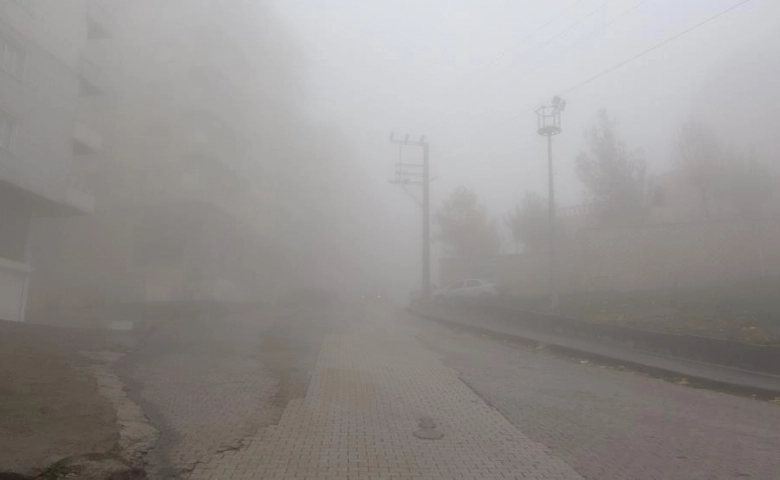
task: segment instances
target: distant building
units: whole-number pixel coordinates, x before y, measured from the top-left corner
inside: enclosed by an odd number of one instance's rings
[[[283,178],[274,174],[277,162],[272,161],[275,129],[286,120],[273,115],[289,100],[280,97],[279,85],[290,84],[284,59],[261,53],[272,41],[255,2],[244,0],[207,1],[104,0],[100,2],[116,21],[113,38],[101,44],[102,52],[113,60],[103,67],[111,89],[101,104],[90,104],[88,112],[104,130],[102,155],[91,152],[82,179],[97,196],[97,208],[90,218],[40,221],[36,226],[40,268],[32,284],[31,307],[42,314],[70,307],[86,307],[117,303],[223,300],[262,300],[272,297],[285,257],[275,253],[274,237],[259,226],[281,224],[282,209],[275,193],[284,187]],[[278,97],[267,98],[271,89]]]
[[[30,277],[35,268],[30,240],[32,226],[38,218],[62,218],[92,213],[95,206],[95,197],[78,182],[77,174],[85,157],[100,154],[103,137],[98,128],[83,115],[82,105],[103,93],[104,83],[92,46],[113,33],[110,19],[96,2],[83,0],[60,2],[24,0],[1,0],[0,5],[0,319],[23,321]]]

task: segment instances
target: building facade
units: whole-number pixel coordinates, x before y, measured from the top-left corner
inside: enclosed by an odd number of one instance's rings
[[[82,157],[96,154],[101,150],[102,138],[100,131],[82,116],[82,103],[102,93],[104,85],[99,66],[91,57],[91,45],[111,36],[112,28],[110,19],[96,2],[84,0],[61,2],[25,0],[1,0],[0,5],[0,319],[20,321],[24,319],[30,279],[35,269],[31,233],[39,218],[63,218],[90,214],[95,209],[95,197],[78,182],[77,175]]]
[[[85,138],[99,137],[100,151],[77,150],[82,159],[76,177],[97,199],[93,214],[83,218],[47,218],[36,223],[34,241],[38,267],[32,283],[30,307],[42,315],[69,309],[120,303],[199,301],[246,301],[271,299],[283,283],[283,272],[291,271],[274,228],[285,223],[279,192],[285,190],[285,176],[276,170],[283,161],[284,126],[296,124],[284,86],[294,83],[286,55],[278,53],[273,22],[265,17],[259,2],[240,0],[135,1],[103,0],[99,5],[113,20],[112,37],[101,41],[96,51],[106,92],[81,100],[78,109],[84,125],[101,125],[100,134],[83,132]]]

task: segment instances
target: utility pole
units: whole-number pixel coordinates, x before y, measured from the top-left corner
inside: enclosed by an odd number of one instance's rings
[[[554,191],[554,175],[552,149],[552,136],[561,133],[560,115],[565,108],[566,102],[557,96],[552,99],[553,104],[542,106],[536,110],[538,134],[547,137],[548,161],[548,230],[549,264],[549,287],[550,307],[551,311],[557,311],[559,306],[558,262],[557,253],[556,223],[555,219],[556,215]]]
[[[390,139],[390,143],[399,145],[399,160],[396,164],[395,179],[390,182],[400,186],[409,193],[407,189],[407,185],[422,185],[422,202],[418,202],[423,211],[422,250],[422,298],[427,301],[430,297],[430,179],[429,144],[424,135],[417,140],[411,140],[407,134],[403,139],[396,139],[392,133]],[[401,153],[404,146],[410,146],[421,147],[423,151],[422,163],[408,162],[404,160]]]

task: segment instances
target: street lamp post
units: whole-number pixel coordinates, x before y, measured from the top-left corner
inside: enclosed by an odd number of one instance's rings
[[[552,104],[542,106],[536,109],[538,134],[547,137],[548,157],[548,229],[549,263],[549,287],[550,309],[555,312],[559,306],[559,295],[557,259],[557,245],[555,221],[554,173],[552,151],[552,136],[561,133],[561,113],[565,108],[566,102],[557,96],[552,99]]]

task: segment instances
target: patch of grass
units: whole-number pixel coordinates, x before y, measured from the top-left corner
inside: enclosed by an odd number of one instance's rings
[[[45,480],[57,480],[66,476],[69,472],[67,468],[66,459],[63,459],[53,464],[48,467],[39,475],[38,479]]]
[[[574,316],[590,322],[621,325],[656,331],[717,337],[762,344],[780,344],[780,278],[758,279],[725,285],[686,289],[668,289],[638,292],[593,292],[565,295],[561,296],[561,308],[564,314]],[[547,303],[546,298],[515,298],[512,303],[526,308],[543,309]]]

